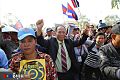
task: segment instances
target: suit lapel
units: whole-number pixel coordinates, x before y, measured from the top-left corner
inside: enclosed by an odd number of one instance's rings
[[[51,44],[50,48],[51,50],[51,56],[53,59],[53,61],[55,61],[57,57],[58,50],[59,46],[57,41],[56,38],[52,38],[51,41],[52,41]],[[49,45],[48,44],[48,46],[49,46]]]
[[[65,45],[69,56],[70,58],[70,53],[69,55],[70,51],[70,45],[68,44],[70,44],[65,38]]]
[[[54,38],[53,42],[54,40],[53,44],[54,42],[54,46],[56,50],[57,53],[58,51],[59,46],[56,38]]]

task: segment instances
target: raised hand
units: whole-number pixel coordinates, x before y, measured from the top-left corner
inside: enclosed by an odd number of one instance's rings
[[[85,29],[81,31],[81,34],[85,34],[89,36],[89,30],[87,29]]]

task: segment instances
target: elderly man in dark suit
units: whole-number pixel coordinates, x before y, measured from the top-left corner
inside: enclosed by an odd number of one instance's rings
[[[66,39],[66,30],[64,26],[62,25],[57,26],[55,32],[56,30],[56,37],[53,37],[47,40],[44,40],[43,36],[42,35],[42,28],[44,24],[43,20],[39,20],[36,22],[37,28],[37,33],[38,37],[37,40],[39,45],[40,43],[40,45],[45,47],[47,49],[48,55],[49,53],[52,58],[56,66],[56,68],[58,75],[58,80],[74,80],[74,72],[76,72],[80,68],[77,64],[76,57],[75,59],[74,47],[77,46],[78,46],[84,43],[86,40],[88,36],[87,35],[87,31],[85,31],[85,33],[83,35],[82,39],[81,39],[77,41],[73,41],[70,39]]]

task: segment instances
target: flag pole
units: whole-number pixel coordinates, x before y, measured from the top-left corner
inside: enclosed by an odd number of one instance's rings
[[[65,18],[63,13],[63,9],[62,7],[62,13],[63,21],[65,24]],[[61,4],[62,6],[62,3]]]
[[[81,13],[79,7],[79,5],[78,5],[76,0],[74,0],[75,2],[75,4],[78,10],[78,17],[79,15],[78,20],[80,20]],[[81,27],[79,21],[77,21],[79,29]]]

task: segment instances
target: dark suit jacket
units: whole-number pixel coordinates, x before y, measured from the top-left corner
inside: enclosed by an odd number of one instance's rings
[[[74,51],[74,47],[78,46],[84,43],[86,40],[88,36],[84,35],[84,37],[78,41],[73,41],[70,39],[64,39],[64,40],[66,47],[66,48],[68,52],[68,54],[71,60],[71,69],[75,71],[75,68],[77,72],[80,67],[77,65],[77,62]],[[39,44],[47,49],[47,53],[51,56],[54,62],[56,61],[58,50],[59,46],[58,45],[57,39],[52,37],[51,39],[47,40],[44,39],[43,36],[39,36],[38,38],[37,36],[37,40],[38,44]]]
[[[101,60],[101,64],[100,68],[102,72],[106,77],[107,79],[105,80],[118,80],[116,74],[116,72],[119,68],[120,70],[120,53],[118,53],[112,44],[113,43],[109,43],[101,47],[99,51]]]

